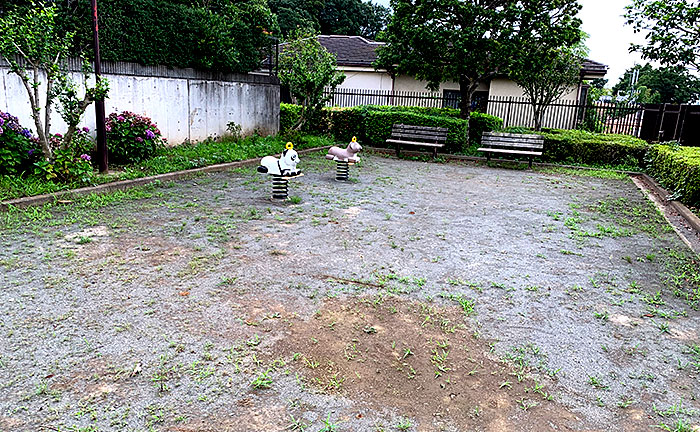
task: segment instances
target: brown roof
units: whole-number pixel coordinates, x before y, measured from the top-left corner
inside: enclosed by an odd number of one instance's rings
[[[371,66],[377,57],[376,50],[379,46],[383,46],[384,42],[376,42],[360,36],[328,35],[321,35],[317,37],[322,46],[337,56],[337,64],[340,66]]]
[[[319,35],[318,39],[322,46],[337,56],[337,66],[347,66],[370,67],[377,57],[376,49],[386,43],[373,41],[360,36],[332,35]],[[582,75],[587,78],[603,77],[607,72],[608,66],[598,62],[588,59],[584,59],[582,66]],[[280,48],[283,49],[283,43]]]

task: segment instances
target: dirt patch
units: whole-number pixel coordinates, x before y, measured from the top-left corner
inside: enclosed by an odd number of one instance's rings
[[[302,384],[322,392],[342,394],[375,410],[391,407],[401,412],[410,412],[420,430],[428,431],[448,424],[457,425],[460,430],[502,431],[507,430],[573,430],[578,422],[577,417],[550,399],[547,387],[553,382],[541,376],[539,381],[531,377],[529,368],[498,360],[490,345],[491,341],[480,339],[474,332],[459,307],[404,301],[379,295],[345,301],[327,300],[309,321],[296,322],[282,331],[287,335],[272,347],[272,358],[292,358],[291,366],[303,377]]]

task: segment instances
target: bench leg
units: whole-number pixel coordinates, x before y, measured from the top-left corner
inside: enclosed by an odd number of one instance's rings
[[[433,150],[433,159],[436,159],[437,157],[437,150],[436,146]]]
[[[396,147],[396,156],[399,157],[400,155],[400,144],[397,144]]]
[[[487,156],[487,162],[490,162],[490,152],[486,152]]]
[[[530,155],[529,160],[529,167],[531,170],[532,166],[532,158]]]

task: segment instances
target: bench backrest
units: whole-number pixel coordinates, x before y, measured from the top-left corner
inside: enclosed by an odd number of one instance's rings
[[[399,124],[394,124],[392,127],[391,139],[407,139],[413,141],[419,141],[437,143],[443,143],[447,140],[448,129],[439,127],[418,126]]]
[[[483,147],[508,149],[539,150],[543,149],[544,140],[541,136],[532,134],[519,134],[492,132],[484,132],[482,136],[481,145]]]

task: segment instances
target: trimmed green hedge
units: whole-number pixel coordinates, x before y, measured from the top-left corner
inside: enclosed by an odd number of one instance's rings
[[[601,134],[577,130],[546,130],[541,132],[532,132],[543,136],[544,142],[542,161],[591,164],[618,165],[634,168],[643,167],[646,152],[650,145],[642,140],[631,136],[614,134]]]
[[[371,146],[384,147],[386,139],[390,137],[392,125],[400,123],[414,125],[436,127],[443,127],[449,130],[446,145],[447,152],[464,152],[473,153],[484,132],[501,128],[503,123],[500,118],[490,115],[476,112],[471,114],[469,145],[467,145],[466,133],[467,121],[458,118],[459,111],[447,108],[401,107],[395,106],[374,106],[368,105],[349,108],[330,108],[323,111],[322,118],[314,122],[316,126],[322,125],[328,129],[319,131],[331,133],[337,140],[348,141],[355,135],[361,142]],[[280,125],[281,131],[290,128],[297,121],[301,108],[295,105],[281,104]]]
[[[666,188],[672,191],[675,198],[690,206],[700,207],[700,147],[687,147],[663,145],[657,145],[650,148],[647,159],[649,173]]]

